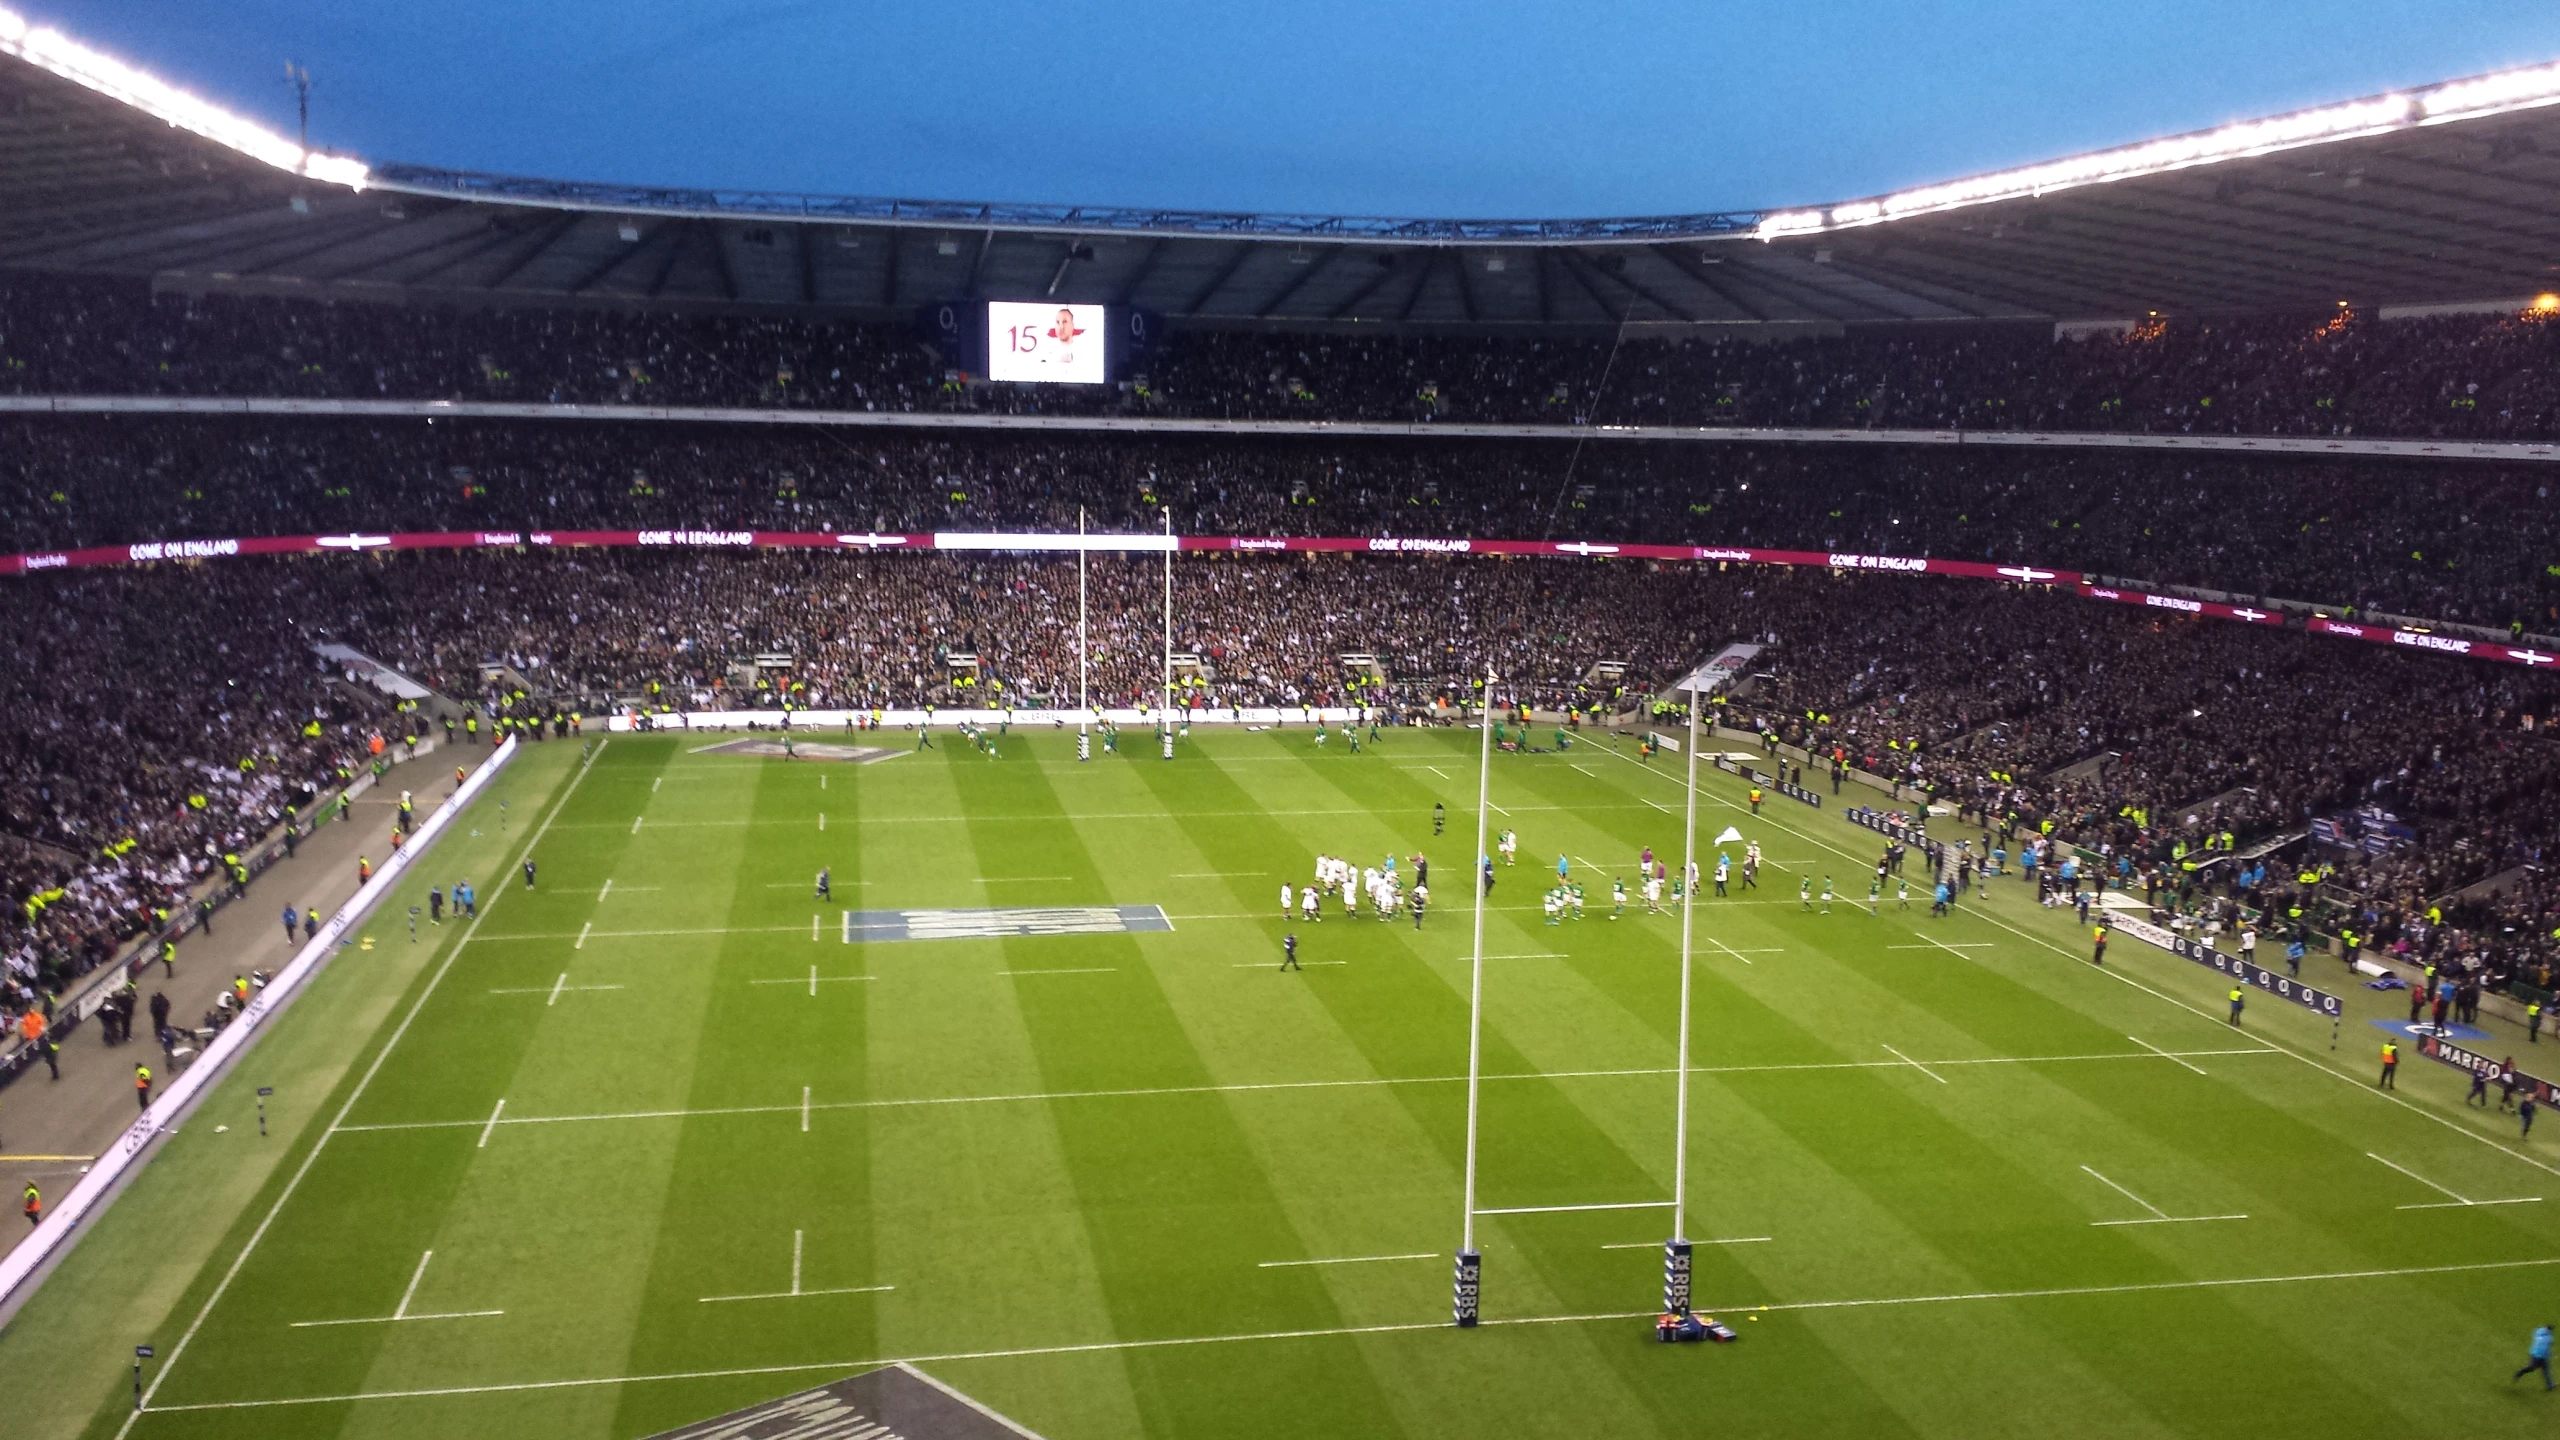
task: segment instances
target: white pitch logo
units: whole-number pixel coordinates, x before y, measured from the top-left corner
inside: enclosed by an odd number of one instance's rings
[[[390,536],[371,536],[359,534],[352,534],[343,536],[318,536],[316,543],[323,548],[341,548],[360,551],[366,548],[389,546],[392,542]]]
[[[2047,572],[2025,567],[2002,567],[1995,572],[2003,577],[2028,582],[2035,582],[2051,580],[2058,577],[2054,572]]]
[[[1598,555],[1612,555],[1618,553],[1619,547],[1612,545],[1601,545],[1582,542],[1560,543],[1556,548],[1558,552],[1587,556]]]

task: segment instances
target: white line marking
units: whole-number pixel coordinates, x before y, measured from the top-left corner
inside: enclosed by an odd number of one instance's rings
[[[813,965],[809,968],[808,981],[808,992],[811,998],[816,998],[818,991],[819,975],[817,966]]]
[[[879,1293],[894,1291],[895,1285],[874,1285],[876,1286],[836,1287],[786,1292],[700,1297],[699,1303],[716,1303],[814,1297],[832,1295]]]
[[[1260,878],[1274,872],[1258,871],[1254,872],[1189,872],[1173,874],[1170,878],[1196,879],[1201,878]]]
[[[802,1282],[802,1264],[805,1234],[795,1229],[790,1289],[785,1292],[700,1297],[698,1303],[710,1303],[808,1297],[813,1296],[888,1292],[896,1288],[890,1285],[804,1289]]]
[[[581,950],[592,929],[593,922],[589,921],[584,925],[572,949]]]
[[[634,835],[638,834],[641,828],[644,816],[635,814],[630,833]]]
[[[1943,1085],[1949,1083],[1945,1078],[1904,1054],[1890,1044],[1886,1044],[1882,1046],[1898,1060]]]
[[[1258,1262],[1257,1268],[1283,1268],[1436,1259],[1442,1258],[1437,1252],[1417,1252],[1404,1254]]]
[[[420,1261],[391,1318],[397,1320],[405,1318],[434,1252],[430,1249],[423,1253]]]
[[[492,988],[487,993],[494,995],[519,995],[538,994],[551,995],[563,988],[568,994],[583,991],[613,991],[628,988],[621,984],[602,984],[559,987],[512,987]]]
[[[473,919],[461,940],[446,956],[339,1109],[329,1130],[314,1144],[190,1322],[167,1358],[162,1361],[136,1408],[119,1427],[115,1440],[123,1439],[177,1363],[324,1150],[329,1137],[337,1132],[457,960],[485,918],[508,892],[502,885],[492,896],[489,909]],[[540,826],[529,836],[520,854],[530,854],[610,743],[607,738],[587,757]]]
[[[1493,1208],[1480,1208],[1475,1212],[1479,1215],[1530,1214],[1672,1208],[1673,1202],[1666,1200],[1653,1202],[1624,1202]]]
[[[493,1309],[461,1312],[446,1312],[401,1316],[366,1317],[311,1321],[289,1322],[288,1328],[323,1328],[340,1326],[432,1321],[465,1318],[481,1318],[504,1315],[504,1310]]]
[[[2500,1199],[2478,1200],[2469,1199],[2399,1164],[2372,1152],[2367,1152],[2368,1157],[2439,1193],[2449,1197],[2447,1201],[2400,1205],[2396,1208],[2404,1211],[2443,1208],[2461,1208],[2530,1203],[2540,1203],[2542,1197],[2517,1197]]]
[[[2148,1218],[2092,1221],[2092,1225],[2098,1227],[2126,1226],[2165,1223],[2192,1223],[2248,1219],[2246,1214],[2233,1214],[2190,1216],[2171,1216],[2146,1200],[2088,1166],[2082,1165],[2084,1171],[2151,1213]]]
[[[1081,968],[1054,968],[1010,969],[997,972],[1001,976],[1086,974],[1099,973],[1117,973],[1117,967],[1085,967]]]
[[[819,812],[817,819],[817,830],[822,833],[826,830],[826,817],[824,812]]]
[[[482,1130],[475,1148],[485,1149],[492,1135],[500,1122],[506,1102],[503,1096],[497,1103]]]
[[[2154,1053],[2163,1056],[2199,1075],[2205,1075],[2209,1073],[2185,1059],[2153,1045],[2137,1036],[2128,1035],[2128,1039]]]
[[[1483,958],[1489,960],[1562,959],[1570,958],[1561,952],[1545,952],[1511,952],[1489,953]],[[1466,960],[1466,956],[1450,957],[1456,960]]]
[[[813,1297],[817,1296],[892,1292],[896,1287],[889,1285],[856,1287],[839,1287],[801,1291],[700,1297],[700,1303],[715,1303]]]
[[[1598,779],[1597,773],[1588,766],[1578,762],[1572,762],[1571,768]]]
[[[1974,948],[1997,948],[1993,942],[1963,942],[1953,944],[1931,940],[1925,943],[1914,945],[1892,945],[1885,948],[1896,950],[1917,950],[1942,949],[1959,951]]]
[[[2367,1152],[2368,1157],[2375,1160],[2460,1204],[2467,1205],[2473,1202],[2455,1192],[2373,1152]]]
[[[820,775],[821,785],[822,791],[826,789],[828,777],[826,773],[822,771]]]
[[[2115,1190],[2146,1210],[2154,1217],[2161,1219],[2171,1218],[2164,1211],[2086,1165],[2079,1167],[2110,1188]]]
[[[811,1125],[811,1106],[812,1091],[810,1086],[804,1086],[803,1095],[800,1108],[800,1128],[802,1133],[808,1133]]]
[[[164,1412],[257,1409],[557,1390],[869,1369],[892,1364],[916,1365],[1169,1348],[1179,1346],[1254,1343],[1447,1330],[1447,1319],[1364,1326],[1077,1343],[981,1351],[847,1358],[731,1369],[620,1375],[258,1399],[197,1402],[147,1408]],[[2128,1284],[1789,1302],[1725,1303],[1697,1306],[1702,1313],[1762,1313],[2075,1298],[2106,1295],[2387,1279],[2560,1266],[2560,1256],[2391,1269],[2147,1282]],[[1482,1326],[1612,1324],[1654,1316],[1648,1311],[1486,1318]]]
[[[562,972],[559,976],[546,1001],[546,1008],[556,1006],[556,1002],[562,990],[566,985],[568,977],[566,972]]]
[[[1772,1236],[1699,1239],[1688,1242],[1694,1245],[1729,1245],[1771,1242]],[[1662,1249],[1666,1241],[1641,1241],[1605,1244],[1599,1248],[1606,1250],[1643,1249]]]
[[[815,984],[836,983],[866,982],[876,978],[870,975],[852,975],[848,976],[814,976]],[[805,982],[799,977],[752,978],[747,983],[754,985],[800,985]]]
[[[1068,876],[1003,876],[997,877],[979,876],[980,883],[1035,883],[1066,882],[1076,878]]]
[[[611,892],[613,885],[613,880],[609,877],[603,884],[598,897],[598,903],[602,902]]]
[[[333,1326],[484,1317],[503,1315],[503,1310],[409,1314],[409,1308],[434,1252],[430,1250],[424,1252],[394,1313],[388,1316],[315,1321],[292,1322],[288,1328],[320,1328]]]
[[[663,776],[653,778],[652,793],[656,793],[663,781]]]
[[[1430,769],[1432,773],[1446,781],[1450,780],[1451,777],[1436,766],[1426,765],[1422,768]]]
[[[1052,1103],[1065,1100],[1145,1098],[1186,1095],[1371,1088],[1464,1083],[1464,1075],[1239,1083],[1191,1086],[894,1098],[836,1102],[820,1108],[870,1109],[1013,1103]],[[688,1108],[515,1117],[502,1123],[512,1125],[607,1122],[777,1113],[792,1107],[767,1105]],[[1903,1068],[1900,1061],[1839,1061],[1691,1067],[1696,1075]],[[1671,1066],[1486,1074],[1485,1081],[1529,1081],[1586,1078],[1651,1078],[1673,1074]],[[2068,1056],[1990,1057],[1930,1062],[1939,1067],[2103,1061],[2147,1061],[2157,1058],[2143,1052]],[[472,1127],[483,1123],[475,1120],[426,1120],[334,1125],[333,1130],[368,1132]],[[2260,1054],[2260,1049],[2184,1052],[2200,1056]],[[799,977],[750,983],[800,984]],[[829,981],[870,977],[823,977]]]
[[[1231,962],[1231,968],[1275,969],[1283,968],[1273,962],[1258,961],[1254,962]],[[1313,960],[1299,962],[1301,967],[1318,966],[1337,966],[1348,965],[1346,960]]]
[[[1709,937],[1707,942],[1728,955],[1741,961],[1747,965],[1755,964],[1744,951],[1734,948],[1715,938]]]
[[[1645,803],[1667,814],[1677,813],[1670,807],[1661,804],[1648,798]]]
[[[841,912],[841,942],[847,944],[854,944],[854,925],[851,917],[853,912],[846,910]],[[816,917],[813,917],[813,941],[817,939]]]

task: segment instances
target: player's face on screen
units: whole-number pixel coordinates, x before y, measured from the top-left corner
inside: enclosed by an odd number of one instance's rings
[[[1061,344],[1072,344],[1078,333],[1072,309],[1061,308],[1057,313],[1051,336]]]

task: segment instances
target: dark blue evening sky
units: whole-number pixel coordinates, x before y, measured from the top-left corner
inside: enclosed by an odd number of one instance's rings
[[[634,0],[0,0],[229,105],[292,128],[282,61],[299,58],[315,73],[314,141],[368,158],[564,178],[949,198],[1411,215],[1596,215],[1755,208],[1838,199],[2471,73],[2560,58],[2560,7],[2543,0],[2211,0],[1732,3],[1261,3],[848,3]]]

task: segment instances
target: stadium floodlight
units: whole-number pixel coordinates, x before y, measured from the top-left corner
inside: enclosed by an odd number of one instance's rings
[[[2488,113],[2527,108],[2560,102],[2560,62],[2445,83],[2423,92],[2419,98],[2424,114],[2424,123],[2436,123]]]
[[[368,182],[370,170],[361,160],[311,151],[251,120],[188,93],[151,74],[83,44],[50,27],[35,26],[13,11],[0,7],[0,54],[12,55],[92,91],[265,164],[321,182],[362,190]]]
[[[1854,201],[1775,212],[1763,218],[1751,233],[1761,240],[1842,230],[1991,202],[2031,197],[2084,185],[2110,182],[2404,129],[2560,103],[2560,62],[2456,80],[2187,133]]]

